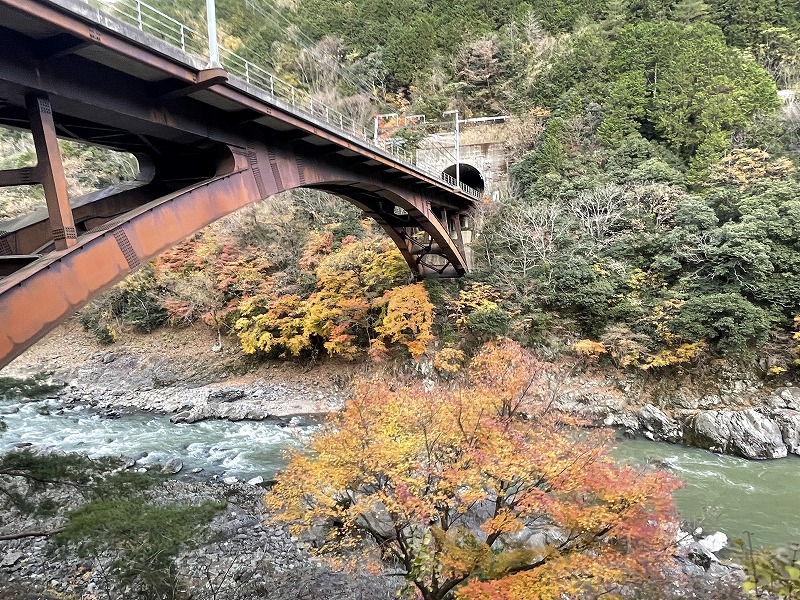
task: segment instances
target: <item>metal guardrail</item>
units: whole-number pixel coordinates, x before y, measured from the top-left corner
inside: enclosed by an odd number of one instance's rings
[[[459,189],[471,197],[479,200],[481,195],[479,191],[464,184],[456,185],[456,179],[444,173],[436,173],[417,164],[415,155],[398,146],[382,145],[373,141],[373,132],[342,113],[322,103],[307,92],[287,82],[263,67],[220,45],[220,61],[224,69],[248,85],[256,88],[276,100],[280,100],[291,112],[310,116],[324,123],[331,129],[347,134],[365,144],[393,157],[397,161],[413,168],[455,189]],[[108,14],[136,27],[140,30],[203,60],[208,60],[208,44],[206,35],[180,22],[141,0],[82,0]]]

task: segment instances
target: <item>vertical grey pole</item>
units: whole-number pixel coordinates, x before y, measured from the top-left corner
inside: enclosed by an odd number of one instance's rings
[[[217,36],[215,0],[206,0],[207,24],[209,47],[209,61],[208,68],[215,68],[220,67],[219,50]]]
[[[456,109],[454,114],[455,118],[455,139],[456,161],[456,185],[460,190],[460,141],[459,118],[459,113],[457,109]]]
[[[374,134],[373,141],[374,145],[378,146],[379,126],[379,121],[380,117],[377,115],[375,116],[374,127]]]

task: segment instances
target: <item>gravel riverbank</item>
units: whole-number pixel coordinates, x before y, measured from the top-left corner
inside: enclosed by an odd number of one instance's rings
[[[272,600],[351,600],[357,598],[393,598],[399,583],[397,579],[359,572],[335,572],[325,563],[311,556],[306,544],[292,537],[285,528],[267,522],[266,507],[262,501],[264,490],[260,487],[239,482],[168,480],[149,492],[154,503],[199,503],[206,501],[224,502],[226,506],[210,523],[207,533],[208,543],[182,553],[177,560],[178,588],[186,591],[193,600],[246,600],[268,598]],[[109,565],[112,558],[106,555],[80,558],[73,552],[57,551],[52,541],[43,536],[0,542],[0,598],[4,600],[119,600],[132,597],[132,590],[113,586]],[[27,530],[32,524],[28,518],[17,515],[2,522],[2,533]],[[81,504],[62,491],[52,492],[53,498],[65,509]],[[44,521],[45,529],[59,527],[64,518],[57,516]]]

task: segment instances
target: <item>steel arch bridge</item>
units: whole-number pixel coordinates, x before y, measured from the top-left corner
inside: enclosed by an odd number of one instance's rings
[[[0,223],[0,368],[102,291],[117,282],[139,266],[206,225],[249,204],[286,190],[302,187],[320,189],[348,199],[385,228],[417,277],[458,277],[466,272],[461,228],[480,193],[443,174],[423,172],[407,155],[395,155],[373,144],[370,132],[259,67],[226,50],[220,67],[208,68],[195,32],[137,0],[120,0],[111,7],[129,7],[121,21],[78,0],[0,0],[0,121],[0,125],[32,131],[38,163],[34,167],[0,171],[0,186],[41,184],[48,206],[34,214]],[[141,163],[138,179],[81,198],[69,199],[56,137],[86,142],[133,153]]]

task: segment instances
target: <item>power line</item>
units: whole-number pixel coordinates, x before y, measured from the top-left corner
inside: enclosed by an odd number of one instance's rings
[[[245,0],[245,4],[254,11],[274,24],[281,28],[284,28],[290,40],[302,50],[313,52],[317,42],[300,29],[297,24],[288,18],[282,11],[265,9],[261,2],[256,2],[256,0]],[[359,81],[353,77],[344,69],[340,69],[339,76],[350,84],[356,89],[372,97],[373,93],[372,87],[364,81]]]

